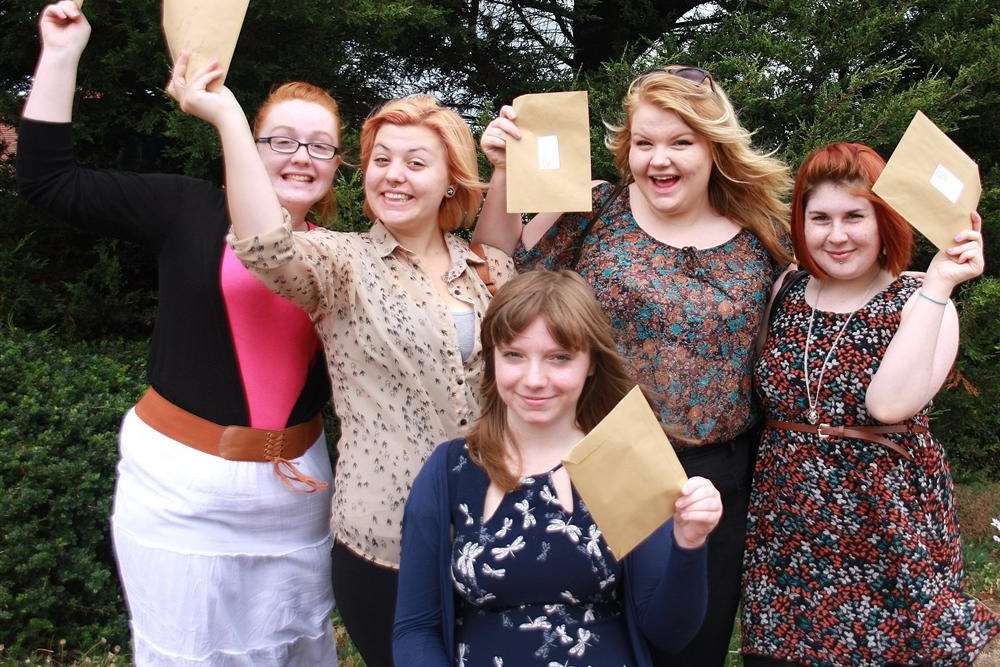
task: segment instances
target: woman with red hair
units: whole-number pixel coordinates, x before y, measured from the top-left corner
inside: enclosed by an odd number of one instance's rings
[[[971,228],[955,236],[955,246],[936,254],[923,277],[905,274],[913,244],[910,226],[870,190],[885,164],[874,150],[860,144],[836,143],[810,154],[796,176],[790,233],[804,272],[791,275],[774,299],[768,336],[755,370],[767,418],[756,467],[748,524],[742,615],[744,665],[969,664],[1000,627],[992,612],[962,591],[962,556],[950,474],[943,449],[928,430],[928,409],[956,357],[959,319],[949,297],[956,286],[981,274],[984,266],[980,216],[973,214]]]
[[[91,33],[90,23],[74,1],[64,0],[43,8],[39,28],[43,48],[20,126],[16,178],[25,199],[82,230],[138,243],[157,261],[159,301],[147,372],[150,389],[123,418],[119,438],[120,455],[111,523],[115,554],[130,615],[134,662],[139,665],[335,665],[330,572],[330,464],[320,411],[331,396],[323,355],[308,315],[269,291],[243,266],[224,240],[230,225],[224,191],[208,181],[171,174],[139,174],[83,167],[74,157],[72,113],[78,63]],[[333,210],[332,183],[339,164],[340,118],[337,103],[326,91],[303,81],[274,88],[253,123],[268,183],[291,216],[291,225],[305,236],[313,235]]]
[[[189,76],[178,67],[170,88],[184,110],[212,123],[220,133],[226,162],[227,199],[233,225],[229,240],[238,258],[272,290],[301,307],[313,320],[325,350],[332,391],[341,426],[333,503],[333,589],[344,624],[369,667],[391,666],[391,634],[397,586],[403,507],[414,477],[437,443],[459,436],[478,417],[483,356],[477,330],[490,299],[490,282],[500,285],[515,272],[511,258],[499,250],[484,247],[479,255],[453,231],[473,221],[482,196],[471,130],[460,115],[426,95],[388,101],[365,121],[360,134],[361,165],[364,175],[364,211],[373,224],[365,233],[322,231],[308,235],[292,230],[289,212],[269,179],[239,104],[224,86],[214,93],[205,87],[222,73],[217,66]]]

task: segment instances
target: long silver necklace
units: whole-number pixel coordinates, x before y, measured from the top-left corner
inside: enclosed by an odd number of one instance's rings
[[[809,368],[809,352],[812,340],[812,332],[814,317],[823,286],[822,281],[818,281],[819,285],[815,299],[811,309],[803,358],[803,369],[808,408],[807,417],[808,422],[813,425],[818,423],[820,417],[817,406],[824,375],[833,353],[857,311],[867,304],[872,289],[876,283],[881,272],[878,271],[866,290],[862,303],[856,308],[852,310],[836,335],[822,363],[816,386],[816,392],[815,401],[812,395],[810,386],[811,384]]]

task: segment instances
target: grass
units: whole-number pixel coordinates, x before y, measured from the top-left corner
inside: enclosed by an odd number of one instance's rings
[[[998,533],[991,525],[991,518],[1000,517],[1000,482],[979,482],[956,485],[956,494],[963,540],[967,590],[1000,613],[1000,544],[992,538]],[[106,667],[123,667],[130,664],[119,646],[108,646],[106,642],[100,642],[80,652],[62,643],[53,649],[39,649],[30,657],[16,660],[6,655],[4,647],[0,644],[0,667],[19,665],[60,665]],[[365,667],[365,663],[353,645],[335,612],[334,625],[339,659],[341,667]],[[737,625],[730,643],[726,667],[738,667],[741,663],[739,655],[740,641],[739,626]]]

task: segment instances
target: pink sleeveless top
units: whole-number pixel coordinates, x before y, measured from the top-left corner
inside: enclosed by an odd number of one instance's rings
[[[250,425],[255,428],[276,429],[283,428],[304,385],[310,364],[319,344],[312,322],[306,313],[293,303],[275,294],[243,266],[226,243],[221,266],[221,288],[248,407]]]

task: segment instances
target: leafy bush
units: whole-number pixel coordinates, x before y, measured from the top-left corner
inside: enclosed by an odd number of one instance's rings
[[[948,388],[938,395],[932,428],[947,450],[955,476],[961,479],[1000,480],[1000,411],[996,410],[1000,402],[1000,330],[996,327],[1000,318],[1000,278],[985,277],[962,289],[960,296],[961,344],[958,358]]]
[[[104,638],[111,644],[127,645],[127,622],[112,555],[109,522],[117,456],[116,434],[121,417],[144,388],[144,343],[103,340],[95,343],[62,343],[49,332],[33,333],[10,329],[0,332],[0,488],[4,489],[0,512],[0,642],[7,646],[7,656],[57,646],[61,638],[71,647],[91,647]]]
[[[25,329],[59,328],[62,332],[76,338],[88,338],[143,335],[149,333],[155,309],[152,287],[156,276],[155,262],[148,253],[133,244],[97,238],[55,220],[18,199],[13,192],[12,174],[0,167],[0,320]]]

